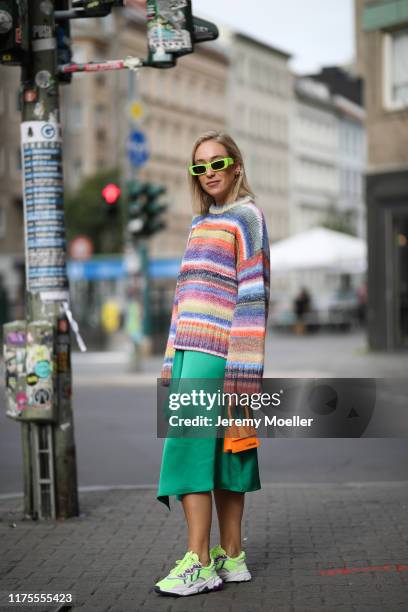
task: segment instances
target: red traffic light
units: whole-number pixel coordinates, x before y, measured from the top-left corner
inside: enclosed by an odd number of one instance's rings
[[[102,195],[105,201],[108,205],[112,205],[116,204],[121,194],[121,190],[119,186],[113,183],[109,183],[104,187],[102,191]]]

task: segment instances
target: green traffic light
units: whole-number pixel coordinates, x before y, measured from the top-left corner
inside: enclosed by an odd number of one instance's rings
[[[134,181],[129,181],[127,184],[127,189],[129,197],[134,198],[135,198],[139,197],[142,193],[146,192],[146,190],[148,183],[143,183],[136,181],[132,180]]]
[[[159,197],[161,195],[166,192],[166,188],[163,186],[156,185],[151,183],[148,183],[147,192],[148,196],[153,199],[154,198],[155,199]]]
[[[166,224],[160,217],[164,211],[168,208],[168,204],[157,201],[166,190],[164,186],[148,182],[139,182],[134,180],[128,182],[127,186],[128,198],[128,230],[132,238],[149,237],[165,228]]]

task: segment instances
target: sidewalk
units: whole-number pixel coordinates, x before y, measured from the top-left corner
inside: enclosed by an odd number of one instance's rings
[[[391,612],[408,609],[408,488],[405,482],[376,483],[318,484],[283,484],[263,485],[262,490],[247,494],[243,528],[244,546],[253,578],[250,583],[224,585],[223,591],[181,598],[165,597],[154,592],[152,586],[170,570],[186,551],[186,529],[181,504],[171,497],[171,513],[155,497],[156,489],[136,488],[80,492],[80,517],[62,521],[36,522],[22,519],[22,498],[0,499],[0,536],[2,552],[0,560],[0,591],[3,595],[11,591],[28,592],[73,592],[76,603],[71,609],[93,612],[193,612],[197,610],[247,612],[372,611]],[[56,610],[56,605],[31,607],[15,607],[19,610]],[[215,508],[211,546],[217,542],[218,529]],[[13,609],[0,606],[1,612]]]
[[[327,377],[344,378],[362,377],[397,378],[405,379],[408,368],[408,351],[370,351],[367,346],[366,335],[364,329],[345,334],[323,333],[302,337],[276,332],[269,332],[266,340],[264,378],[323,378]],[[154,385],[160,376],[163,363],[163,355],[154,355],[144,358],[141,372],[133,372],[129,370],[130,355],[124,351],[72,353],[74,385],[96,385],[106,386],[111,385],[122,386]]]
[[[315,378],[392,377],[405,379],[408,368],[408,351],[370,351],[366,345],[366,335],[364,330],[343,334],[323,333],[301,337],[273,331],[268,334],[266,341],[264,378]],[[130,355],[125,346],[121,350],[80,352],[76,350],[72,352],[73,385],[88,386],[135,386],[156,385],[161,373],[163,362],[163,354],[146,356],[142,362],[141,371],[135,372],[130,367]],[[0,354],[0,380],[4,380],[4,362]]]

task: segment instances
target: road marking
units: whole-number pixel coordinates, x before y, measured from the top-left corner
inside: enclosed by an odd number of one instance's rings
[[[343,568],[331,569],[323,570],[319,570],[319,574],[322,576],[327,575],[327,576],[342,575],[365,572],[376,571],[408,571],[408,565],[398,564],[388,564],[380,566],[366,566]]]

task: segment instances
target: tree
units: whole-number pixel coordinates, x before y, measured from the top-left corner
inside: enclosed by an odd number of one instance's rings
[[[320,226],[336,231],[348,234],[355,236],[357,235],[354,225],[352,221],[350,213],[346,212],[342,212],[338,210],[332,205],[327,212],[326,216],[321,219]]]
[[[104,170],[84,179],[78,190],[65,194],[65,215],[67,240],[69,241],[81,234],[88,236],[93,242],[95,254],[110,253],[121,253],[123,249],[123,216],[119,210],[124,204],[119,200],[117,214],[113,217],[107,213],[106,206],[102,197],[102,190],[107,183],[119,183],[119,171],[116,167],[109,170]]]

